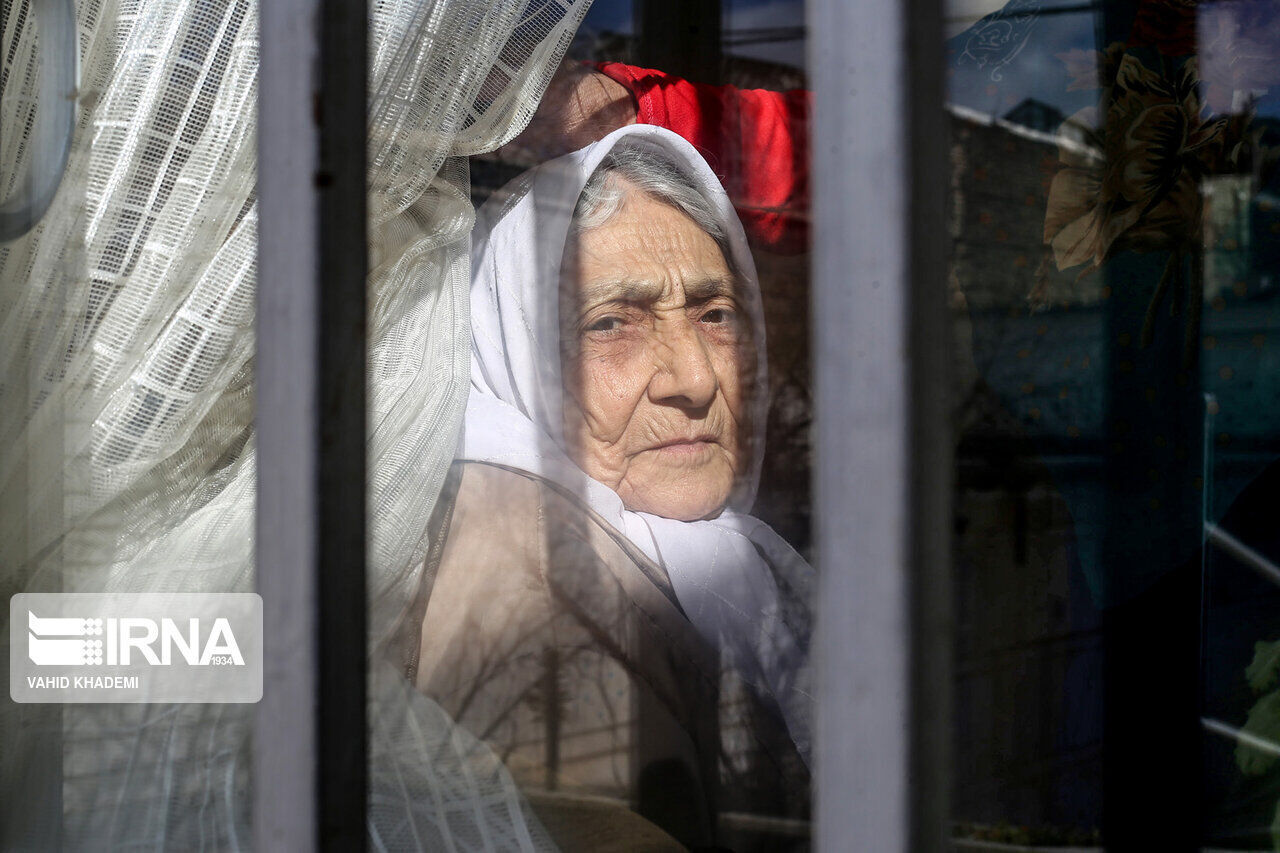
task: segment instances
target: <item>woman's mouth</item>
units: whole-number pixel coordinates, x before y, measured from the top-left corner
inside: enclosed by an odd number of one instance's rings
[[[710,452],[717,443],[711,436],[701,436],[696,438],[686,439],[673,439],[656,445],[649,449],[663,455],[673,458],[692,459]]]

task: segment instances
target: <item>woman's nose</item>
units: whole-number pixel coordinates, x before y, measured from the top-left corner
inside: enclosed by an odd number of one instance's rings
[[[718,380],[706,344],[690,320],[665,325],[656,331],[655,340],[657,367],[649,385],[649,397],[653,402],[693,409],[702,408],[711,403],[718,389]]]

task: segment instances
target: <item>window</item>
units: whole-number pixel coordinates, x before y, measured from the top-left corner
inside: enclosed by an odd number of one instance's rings
[[[605,0],[341,4],[330,0],[227,0],[94,6],[23,0],[0,9],[0,585],[18,592],[259,592],[265,615],[263,701],[256,703],[16,703],[0,711],[0,839],[13,848],[158,845],[183,848],[584,849],[1280,849],[1280,548],[1276,540],[1276,288],[1279,6],[1269,0],[1220,2]],[[29,632],[10,611],[12,677]]]

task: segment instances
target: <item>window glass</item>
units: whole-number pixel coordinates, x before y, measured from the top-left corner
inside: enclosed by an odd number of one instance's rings
[[[619,2],[594,3],[528,129],[507,146],[471,157],[471,194],[478,208],[472,255],[473,383],[440,558],[431,566],[415,685],[499,755],[545,830],[565,849],[596,849],[590,837],[663,839],[694,849],[808,849],[811,691],[807,665],[812,585],[809,487],[808,120],[802,4]]]
[[[46,691],[67,677],[73,697],[50,700],[6,694],[0,715],[0,848],[51,849],[154,844],[231,846],[248,821],[250,704],[141,702],[148,689],[118,683],[110,626],[84,618],[82,628],[37,624],[37,619],[100,615],[9,605],[16,594],[252,591],[253,470],[250,443],[256,209],[253,204],[257,15],[250,3],[100,4],[13,2],[0,11],[0,244],[0,387],[0,587],[5,597],[5,673],[47,679]],[[72,667],[17,649],[38,636],[63,651],[85,638]]]
[[[1274,210],[1280,6],[1269,2],[966,3],[947,4],[948,111],[951,134],[951,300],[958,357],[954,404],[957,444],[954,547],[956,642],[954,832],[976,850],[999,842],[1146,849],[1271,849],[1280,843],[1276,645],[1280,637],[1280,594],[1274,516],[1280,432],[1273,365],[1277,330]]]

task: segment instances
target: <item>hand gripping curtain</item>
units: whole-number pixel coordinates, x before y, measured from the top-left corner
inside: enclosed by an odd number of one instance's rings
[[[30,232],[0,245],[0,586],[6,598],[18,591],[251,591],[256,447],[252,427],[256,228],[254,120],[258,63],[257,3],[252,0],[79,0],[75,10],[79,53],[78,116],[65,175],[47,213]],[[371,0],[370,102],[369,443],[371,646],[377,645],[407,602],[427,547],[427,522],[456,446],[469,370],[467,236],[473,220],[466,156],[498,147],[524,128],[590,0]],[[5,706],[0,721],[0,847],[243,849],[249,844],[250,706],[217,705]],[[371,679],[371,845],[374,849],[541,850],[551,847],[497,759],[392,671],[375,667]],[[28,136],[40,110],[41,37],[31,10],[45,0],[15,0],[0,9],[0,199],[15,190],[38,147]]]

